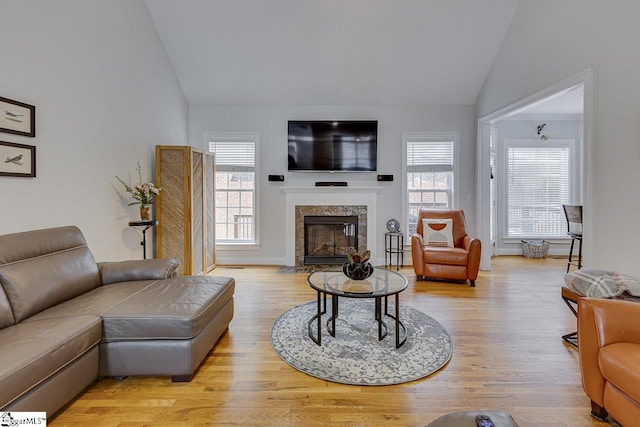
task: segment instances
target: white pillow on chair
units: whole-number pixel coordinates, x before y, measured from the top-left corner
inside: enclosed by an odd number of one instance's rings
[[[453,228],[452,219],[435,219],[423,218],[423,240],[425,244],[429,246],[450,247],[454,247],[452,227]]]

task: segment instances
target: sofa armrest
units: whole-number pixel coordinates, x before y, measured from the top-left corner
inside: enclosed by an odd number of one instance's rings
[[[640,343],[640,323],[635,320],[640,314],[640,303],[626,301],[603,299],[579,298],[578,303],[578,335],[580,366],[584,391],[591,400],[604,408],[604,390],[605,380],[600,371],[599,364],[599,356],[600,348],[610,344],[619,343]]]
[[[468,254],[467,270],[468,274],[470,280],[476,280],[478,275],[480,261],[481,255],[481,243],[480,239],[473,238],[468,235],[464,237],[463,244],[464,248]]]
[[[417,234],[412,235],[411,241],[412,251],[412,262],[416,275],[421,276],[425,275],[424,258],[424,243],[422,235],[415,233]]]
[[[142,280],[155,280],[166,279],[177,275],[180,262],[178,259],[148,259],[144,260],[136,260],[98,263],[102,284],[106,285],[119,282]]]

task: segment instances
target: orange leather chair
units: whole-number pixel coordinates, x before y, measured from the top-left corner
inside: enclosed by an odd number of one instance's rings
[[[640,303],[618,300],[582,298],[578,302],[578,335],[580,364],[583,387],[587,395],[591,400],[592,414],[596,419],[604,420],[608,414],[619,423],[625,426],[639,425],[640,416],[640,343]]]
[[[413,266],[418,279],[435,278],[454,280],[470,281],[470,285],[474,287],[478,274],[481,251],[481,244],[480,240],[467,235],[465,218],[463,210],[443,209],[428,209],[424,208],[419,211],[416,234],[412,236],[412,256]],[[452,219],[452,230],[454,247],[446,247],[425,245],[423,238],[424,234],[423,219],[448,219]]]

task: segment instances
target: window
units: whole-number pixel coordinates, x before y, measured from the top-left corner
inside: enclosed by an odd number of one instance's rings
[[[208,150],[215,155],[215,207],[216,243],[256,243],[256,149],[259,139],[258,134],[234,133],[213,133],[204,135]]]
[[[403,137],[406,155],[405,157],[407,190],[407,230],[409,237],[416,232],[417,219],[419,209],[423,207],[444,208],[452,208],[454,192],[455,149],[457,134],[405,133]]]
[[[541,145],[539,141],[534,142],[506,140],[506,197],[507,237],[566,237],[567,227],[562,205],[569,202],[571,190],[570,167],[572,163],[574,141],[554,142],[549,141]]]

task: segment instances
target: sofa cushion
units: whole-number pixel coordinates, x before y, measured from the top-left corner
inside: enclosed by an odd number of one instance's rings
[[[640,402],[640,388],[637,387],[640,382],[640,372],[638,368],[640,365],[640,344],[630,343],[616,343],[605,346],[600,349],[598,362],[602,373],[606,380],[632,398],[637,402]]]
[[[151,280],[144,281],[124,282],[96,288],[84,294],[45,310],[29,318],[24,320],[24,322],[37,321],[70,315],[87,315],[102,316],[106,310],[156,282]]]
[[[2,287],[0,287],[0,329],[14,324],[14,319],[12,310],[10,304]]]
[[[99,343],[101,336],[101,318],[94,316],[69,316],[34,322],[23,322],[0,330],[0,339],[5,345],[0,346],[0,407],[4,407],[64,368],[73,362]]]
[[[424,262],[427,264],[435,264],[452,265],[467,266],[468,255],[466,251],[462,248],[435,247],[431,246],[425,246],[424,251]]]
[[[98,267],[78,227],[60,227],[51,229],[33,231],[0,236],[0,281],[11,305],[14,318],[17,322],[56,304],[73,298],[99,286],[100,282]]]
[[[217,276],[183,276],[156,282],[108,309],[102,314],[104,331],[103,341],[149,340],[160,339],[190,339],[197,335],[233,295],[235,282],[233,278]]]

